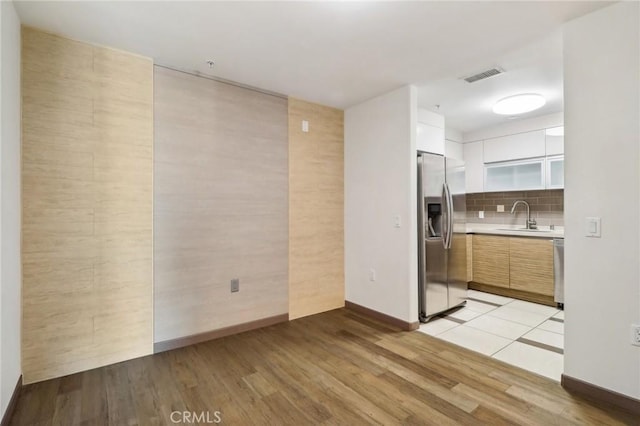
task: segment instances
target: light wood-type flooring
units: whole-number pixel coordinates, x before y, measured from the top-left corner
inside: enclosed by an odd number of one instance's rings
[[[566,392],[558,383],[418,332],[403,332],[345,309],[341,309],[266,328],[27,386],[23,389],[11,425],[141,425],[174,424],[170,420],[184,421],[183,411],[191,421],[194,412],[200,425],[222,419],[221,425],[348,425],[371,424],[396,425],[476,425],[580,425],[639,424],[639,419],[612,407],[591,402]]]

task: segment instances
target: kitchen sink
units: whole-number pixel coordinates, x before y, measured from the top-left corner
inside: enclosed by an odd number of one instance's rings
[[[552,232],[549,230],[536,229],[518,228],[498,228],[498,230],[503,231],[512,231],[523,232],[521,231],[528,232]]]

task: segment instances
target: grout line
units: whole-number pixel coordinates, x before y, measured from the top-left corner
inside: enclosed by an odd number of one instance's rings
[[[519,338],[523,336],[531,331],[535,329],[535,327],[531,327],[531,326],[504,319],[503,318],[495,317],[491,316],[491,318],[502,320],[515,324],[524,326],[529,327],[529,330],[525,331],[524,333],[520,334],[518,338]],[[496,334],[492,332],[484,330],[474,327],[471,324],[467,327],[487,333],[500,338],[511,340],[511,344],[512,343],[518,339],[514,339]],[[473,318],[474,320],[486,315],[488,315],[491,311],[488,312],[479,316],[475,318]]]
[[[564,323],[564,320],[560,318],[552,317],[550,317],[549,320],[557,322]]]
[[[467,297],[467,300],[471,300],[475,302],[481,303],[492,306],[497,307],[499,307],[504,306],[496,303],[486,301],[472,297]]]
[[[538,326],[539,327],[535,327],[535,329],[551,333],[559,335],[564,336],[564,333],[560,333],[558,332],[545,329],[541,328]]]
[[[503,350],[512,345],[515,341],[513,340],[506,345],[497,350],[490,355],[488,356],[492,357],[498,353],[499,352]]]
[[[562,348],[558,348],[554,346],[521,337],[515,341],[535,347],[543,349],[563,355],[564,354],[564,350]]]
[[[459,319],[460,318],[458,318],[447,316],[442,317],[444,318],[457,323],[460,324],[465,324],[467,321]]]

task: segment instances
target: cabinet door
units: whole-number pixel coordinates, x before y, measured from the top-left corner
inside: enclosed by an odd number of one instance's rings
[[[484,186],[486,192],[499,191],[530,190],[541,189],[545,188],[544,181],[544,158],[539,159],[489,164],[485,165],[485,182]]]
[[[472,250],[473,246],[472,243],[473,239],[473,235],[467,235],[466,238],[467,263],[467,282],[469,282],[473,281],[473,266],[472,261],[473,257]]]
[[[556,155],[560,155],[564,154],[564,136],[557,136],[546,134],[545,137],[546,151],[546,155],[549,156]]]
[[[484,192],[484,172],[483,149],[483,141],[477,141],[479,142],[465,143],[463,147],[463,152],[465,164],[465,185],[467,193],[475,193]]]
[[[484,140],[484,162],[487,163],[542,157],[546,156],[545,137],[545,130],[534,131],[511,135],[490,139]]]
[[[511,237],[509,241],[510,286],[513,289],[550,296],[554,296],[553,253],[553,241],[549,240],[534,238],[515,238]]]
[[[564,156],[560,156],[556,157],[548,157],[546,161],[547,167],[547,171],[546,188],[551,189],[559,189],[564,188]]]
[[[472,245],[472,259],[473,281],[484,284],[508,288],[509,286],[509,237],[504,237],[481,235],[474,235]]]
[[[444,128],[441,128],[423,123],[418,123],[417,128],[417,133],[416,146],[417,150],[437,154],[444,155],[445,149]]]
[[[464,160],[463,144],[459,143],[449,140],[445,139],[445,149],[444,153],[446,157],[455,159],[460,160]]]

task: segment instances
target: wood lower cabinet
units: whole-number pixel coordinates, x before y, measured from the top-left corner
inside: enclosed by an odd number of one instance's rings
[[[473,235],[472,257],[473,281],[480,283],[489,284],[495,286],[509,288],[509,238],[507,237],[484,235]]]
[[[530,238],[521,238],[509,237],[509,244],[510,288],[550,296],[554,296],[553,252],[553,240]]]
[[[468,234],[470,235],[466,235],[466,243],[467,265],[467,282],[473,281],[473,242],[473,235]]]
[[[546,239],[483,235],[476,235],[472,237],[470,251],[472,255],[471,266],[472,270],[471,277],[474,283],[551,297],[554,296],[553,252],[553,241]]]

